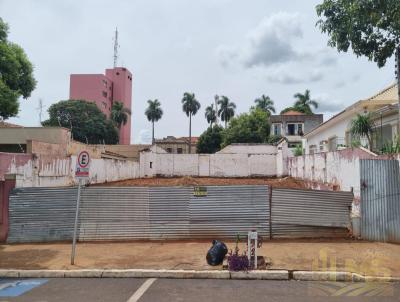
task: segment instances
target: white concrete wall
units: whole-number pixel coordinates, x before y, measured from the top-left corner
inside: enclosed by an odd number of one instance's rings
[[[93,159],[91,163],[90,170],[90,183],[100,183],[109,182],[127,179],[132,179],[140,177],[139,166],[139,162],[108,159]]]
[[[210,176],[221,177],[244,177],[249,176],[249,169],[248,154],[219,154],[218,153],[210,155]]]
[[[346,149],[341,151],[320,153],[311,155],[311,154],[289,158],[289,175],[309,182],[310,187],[317,189],[327,189],[347,191],[353,190],[356,199],[360,198],[360,159],[376,158],[376,156],[365,149],[361,148],[355,148],[353,149]]]
[[[223,153],[244,154],[276,154],[277,151],[276,146],[265,144],[232,144],[217,152],[219,154]]]
[[[288,148],[288,145],[286,141],[285,141],[281,143],[277,146],[276,164],[277,176],[278,177],[288,176],[288,158],[292,157],[293,156],[293,152]]]
[[[17,183],[17,187],[45,187],[68,186],[73,185],[78,183],[74,176],[76,160],[76,156],[65,158],[50,158],[40,157],[29,161],[23,165],[17,166],[12,161],[7,173],[12,174],[16,174]],[[90,177],[86,182],[91,184],[108,182],[134,178],[139,178],[139,163],[131,161],[125,161],[109,159],[92,159],[90,167]]]
[[[192,176],[215,177],[238,177],[261,176],[277,176],[277,147],[268,145],[255,145],[255,147],[248,145],[234,145],[233,148],[226,148],[221,152],[213,154],[179,154],[159,153],[155,150],[145,151],[140,154],[140,177],[165,176]],[[280,157],[286,161],[286,157],[289,152],[286,147]],[[150,168],[150,162],[153,162],[152,168]]]
[[[156,154],[156,165],[155,169],[156,175],[171,176],[179,176],[194,175],[199,176],[199,171],[198,154],[174,154],[167,153],[163,154]]]
[[[207,154],[199,154],[198,160],[199,166],[199,176],[202,177],[209,177],[210,175],[210,156]]]
[[[272,176],[276,176],[277,174],[277,164],[276,155],[264,154],[252,154],[248,156],[249,174],[249,175],[254,176],[266,176],[264,175]]]

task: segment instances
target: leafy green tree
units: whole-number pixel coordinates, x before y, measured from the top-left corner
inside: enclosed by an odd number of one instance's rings
[[[223,134],[224,130],[221,126],[217,125],[212,126],[214,127],[208,127],[207,130],[200,135],[197,145],[197,153],[205,153],[209,154],[217,152],[221,149],[221,146],[223,138]]]
[[[153,100],[148,100],[148,106],[146,110],[145,109],[145,114],[148,120],[148,121],[152,122],[152,142],[154,145],[154,139],[155,141],[154,134],[154,123],[158,121],[162,118],[163,112],[163,111],[161,108],[161,104],[156,98],[153,102]]]
[[[82,100],[65,100],[54,104],[48,109],[49,119],[41,123],[44,126],[58,126],[70,129],[75,140],[85,143],[94,144],[104,143],[109,144],[117,144],[119,140],[117,128],[114,126],[112,121],[107,119],[106,115],[102,113],[95,103],[89,102]]]
[[[400,153],[400,136],[397,136],[395,140],[393,141],[394,142],[390,141],[383,144],[381,152],[384,154],[387,154],[392,155]],[[393,159],[395,159],[394,157]]]
[[[230,102],[229,98],[225,96],[223,96],[219,98],[218,102],[217,102],[220,108],[219,108],[218,112],[218,116],[222,118],[220,119],[225,122],[225,128],[227,127],[227,123],[233,118],[235,114],[236,104],[232,102]]]
[[[303,149],[301,144],[297,144],[295,147],[294,152],[294,156],[302,156],[304,154]]]
[[[111,119],[115,126],[120,130],[121,126],[126,124],[131,113],[130,109],[124,107],[124,104],[121,102],[115,101],[117,102],[113,102],[111,110]]]
[[[269,96],[262,95],[261,97],[255,100],[256,106],[254,107],[262,110],[266,112],[270,115],[271,115],[271,112],[275,113],[274,101],[272,100],[271,100]]]
[[[366,137],[368,141],[369,149],[372,150],[372,138],[374,131],[375,125],[373,121],[372,117],[370,113],[366,113],[368,114],[357,114],[357,116],[352,120],[351,125],[350,131],[352,135],[353,136],[357,138],[364,137]]]
[[[300,93],[297,93],[293,96],[297,99],[294,104],[294,108],[298,111],[312,116],[313,112],[311,109],[311,106],[315,108],[316,110],[318,107],[318,103],[314,100],[312,100],[310,94],[310,90],[307,89],[304,94]]]
[[[200,108],[201,106],[200,104],[195,97],[195,93],[191,93],[185,92],[182,101],[182,107],[183,111],[189,118],[189,153],[191,153],[191,140],[192,142],[191,135],[191,120],[192,116],[196,114]]]
[[[205,117],[207,121],[210,125],[211,128],[212,126],[212,124],[215,123],[217,118],[216,111],[213,104],[210,104],[212,105],[206,107],[205,112]]]
[[[270,136],[269,137],[267,143],[268,141],[268,143],[273,145],[276,144],[284,138],[280,135],[272,135]]]
[[[222,147],[226,146],[233,143],[267,143],[270,133],[270,129],[269,116],[265,111],[258,109],[252,111],[249,113],[243,113],[236,117],[232,118],[229,124],[224,133]]]
[[[22,96],[25,100],[29,97],[36,86],[36,82],[33,75],[33,66],[27,57],[23,49],[15,43],[8,41],[8,26],[0,17],[0,120],[5,120],[18,114],[19,108],[19,103],[18,98]]]
[[[369,59],[377,63],[379,67],[383,67],[388,60],[400,46],[400,2],[396,0],[324,0],[322,4],[318,5],[316,8],[317,13],[320,18],[317,23],[323,33],[327,33],[330,37],[328,45],[332,47],[336,47],[339,51],[347,52],[350,47],[357,56],[365,56]]]
[[[340,52],[347,52],[350,47],[357,56],[365,56],[370,60],[376,62],[379,67],[383,67],[391,56],[395,53],[397,58],[398,66],[397,72],[400,73],[400,1],[396,0],[325,0],[315,8],[320,19],[317,23],[323,33],[327,33],[329,37],[328,45],[336,48]],[[400,74],[397,75],[398,87],[400,96]],[[398,123],[400,128],[400,110]]]

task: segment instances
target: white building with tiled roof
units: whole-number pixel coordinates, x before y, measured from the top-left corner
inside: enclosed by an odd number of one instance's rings
[[[335,151],[342,148],[351,147],[353,140],[350,133],[351,121],[359,114],[371,112],[372,113],[387,106],[395,104],[398,102],[397,89],[397,85],[393,84],[368,99],[358,101],[337,114],[316,128],[304,135],[303,146],[306,154],[318,153],[320,152]],[[392,139],[398,132],[397,123],[393,123],[385,131],[387,137],[392,136]],[[377,122],[376,127],[381,126]],[[366,141],[362,141],[362,144],[366,144]]]

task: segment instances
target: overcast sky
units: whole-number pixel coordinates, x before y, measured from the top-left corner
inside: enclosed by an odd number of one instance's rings
[[[360,99],[366,98],[394,82],[394,61],[390,60],[385,68],[380,69],[373,63],[349,53],[343,54],[327,46],[327,37],[314,26],[317,20],[315,6],[323,0],[197,0],[115,0],[111,1],[69,0],[0,0],[0,15],[10,26],[10,40],[22,46],[35,67],[35,77],[39,83],[29,99],[21,101],[19,117],[9,121],[27,126],[39,126],[38,99],[42,98],[47,110],[51,104],[69,97],[69,74],[74,73],[100,73],[113,65],[113,36],[116,26],[119,30],[120,54],[118,64],[128,68],[133,74],[132,137],[132,142],[138,142],[149,137],[151,126],[144,114],[148,99],[159,98],[164,112],[163,119],[156,124],[156,137],[173,136],[188,136],[188,119],[181,109],[181,99],[184,92],[194,92],[202,107],[193,120],[193,135],[200,135],[207,127],[203,109],[213,101],[215,94],[228,96],[237,106],[237,113],[247,112],[255,98],[263,94],[270,95],[279,111],[293,103],[293,94],[310,88],[312,97],[320,102],[319,112],[326,113],[325,119],[346,106]]]

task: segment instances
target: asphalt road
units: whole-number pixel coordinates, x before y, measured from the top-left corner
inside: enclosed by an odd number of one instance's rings
[[[0,280],[0,301],[36,302],[65,302],[70,301],[77,302],[81,301],[90,302],[108,301],[117,302],[130,302],[197,301],[201,302],[222,301],[236,302],[267,301],[349,301],[353,302],[378,301],[400,301],[400,283],[358,283],[281,281],[235,280],[200,280],[158,279],[134,279],[130,278],[122,279],[77,279],[62,278],[58,279],[6,279]],[[16,297],[1,297],[5,294],[18,292],[19,285],[29,286],[37,286]]]

